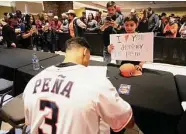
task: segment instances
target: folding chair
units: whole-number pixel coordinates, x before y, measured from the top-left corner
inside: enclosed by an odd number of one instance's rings
[[[1,96],[0,103],[0,107],[2,107],[3,103],[11,99],[12,97],[7,98],[9,99],[4,100],[6,95],[11,94],[13,87],[13,81],[10,81],[0,78],[0,98]]]
[[[22,129],[22,134],[26,134],[26,130],[27,126],[25,125],[24,108],[24,104],[22,98],[22,94],[21,94],[17,96],[4,105],[2,107],[0,110],[0,119],[5,122],[9,123],[13,128],[13,129],[17,128]]]

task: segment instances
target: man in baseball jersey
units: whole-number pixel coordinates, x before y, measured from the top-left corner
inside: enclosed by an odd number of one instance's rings
[[[116,90],[111,83],[106,77],[99,76],[96,72],[91,72],[91,69],[87,67],[89,63],[90,55],[90,48],[88,42],[83,38],[76,37],[71,39],[66,42],[66,46],[67,44],[65,59],[63,63],[47,68],[33,78],[31,80],[27,85],[24,92],[23,96],[25,109],[25,118],[26,124],[31,125],[31,134],[100,134],[99,130],[100,120],[101,119],[105,122],[116,132],[120,131],[125,127],[133,127],[132,116],[132,110],[129,104],[121,99],[118,94]]]

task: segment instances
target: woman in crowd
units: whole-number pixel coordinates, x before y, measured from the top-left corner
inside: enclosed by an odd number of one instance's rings
[[[87,31],[90,32],[95,32],[96,31],[98,26],[97,22],[94,18],[93,14],[91,13],[90,12],[88,16],[87,27]]]
[[[35,23],[36,27],[38,31],[38,32],[42,32],[42,23],[40,19],[40,15],[39,14],[36,16]]]
[[[148,24],[147,11],[146,10],[142,10],[142,16],[140,20],[139,26],[138,27],[138,31],[141,33],[148,32]]]
[[[169,22],[165,27],[163,32],[167,38],[168,37],[176,38],[178,30],[178,25],[175,21],[175,18],[171,17],[170,16]]]
[[[46,12],[44,15],[44,20],[42,22],[43,27],[45,25],[47,24],[45,23],[49,23],[49,18]]]
[[[31,27],[34,33],[32,36],[32,43],[34,44],[32,44],[35,50],[36,49],[39,51],[43,49],[43,43],[42,36],[43,30],[41,28],[37,29],[36,24],[36,23],[35,19],[33,15],[30,15],[30,19]]]
[[[32,15],[30,15],[30,21],[31,25],[36,25],[34,16]]]
[[[126,33],[136,33],[136,30],[138,26],[139,21],[138,23],[138,18],[134,15],[129,15],[129,16],[125,18],[124,23],[124,28]],[[133,65],[142,69],[143,62],[137,61],[123,61],[122,60],[121,65],[129,63],[133,64]],[[108,52],[111,53],[114,48],[114,46],[115,45],[111,44],[108,46]]]
[[[100,11],[96,13],[95,20],[97,21],[98,25],[98,26],[102,25],[102,16],[101,18],[102,12]]]
[[[32,49],[33,45],[32,47],[32,36],[34,32],[32,29],[32,28],[30,20],[30,15],[26,14],[28,15],[26,15],[24,21],[25,19],[25,22],[21,24],[22,37],[21,44],[22,45],[21,48],[30,49]]]

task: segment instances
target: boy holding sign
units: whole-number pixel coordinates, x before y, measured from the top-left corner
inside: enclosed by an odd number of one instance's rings
[[[121,74],[123,74],[127,77],[141,75],[142,73],[142,68],[143,62],[137,61],[123,61],[122,60],[120,69],[121,73],[122,71],[126,72]],[[126,33],[135,33],[136,31],[137,26],[138,28],[138,18],[134,15],[129,15],[129,16],[125,18],[124,22],[124,26]],[[112,44],[111,43],[108,47],[108,52],[111,53],[114,49],[114,45]],[[127,41],[129,37],[129,35],[126,35],[125,37],[125,41]],[[143,47],[139,45],[139,46],[136,47]],[[119,40],[119,37],[118,38]]]

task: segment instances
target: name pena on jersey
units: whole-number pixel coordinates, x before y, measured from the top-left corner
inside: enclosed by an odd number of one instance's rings
[[[49,92],[62,95],[68,97],[69,99],[71,91],[71,90],[74,83],[75,82],[69,81],[64,85],[63,82],[64,84],[64,80],[65,76],[62,76],[64,77],[58,76],[62,78],[56,78],[56,79],[53,85],[51,85],[51,82],[52,78],[45,78],[36,80],[34,90],[33,94],[34,92],[34,94],[40,92]],[[50,88],[49,86],[50,84]]]

